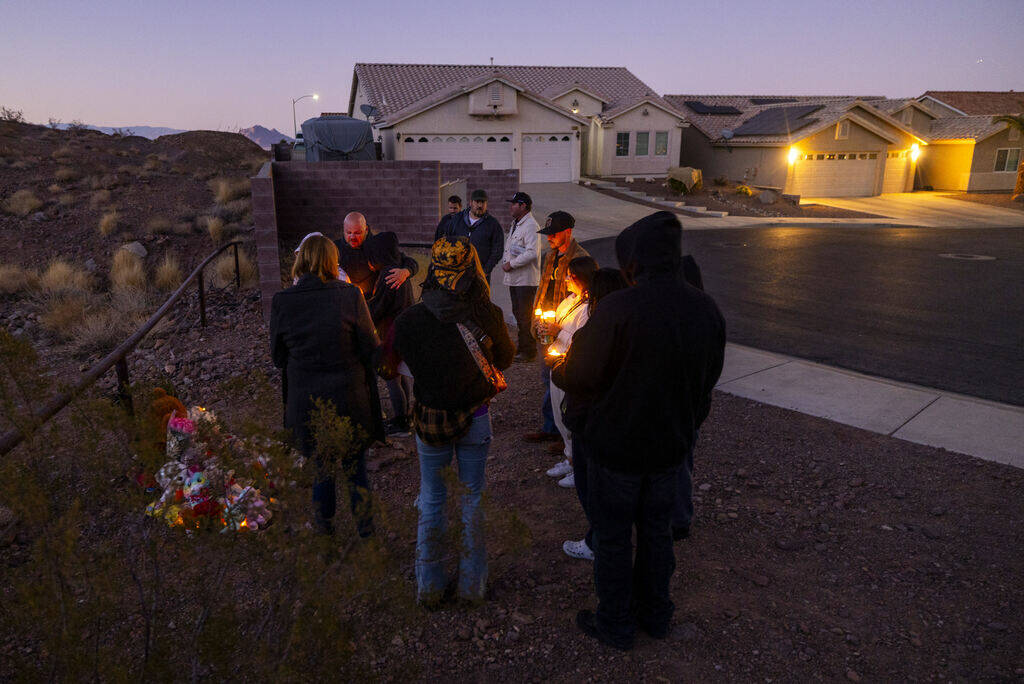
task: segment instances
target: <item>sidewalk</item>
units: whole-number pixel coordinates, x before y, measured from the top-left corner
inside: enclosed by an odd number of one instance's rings
[[[871,376],[734,344],[727,344],[724,368],[716,389],[735,395],[917,443],[1024,468],[1024,408],[1008,405]],[[492,277],[492,300],[506,312],[507,322],[514,324],[507,287],[502,284],[502,272],[497,268]]]

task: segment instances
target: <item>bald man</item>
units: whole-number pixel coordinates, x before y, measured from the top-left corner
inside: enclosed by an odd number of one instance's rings
[[[359,288],[367,298],[372,294],[378,274],[369,268],[368,260],[362,248],[365,241],[371,233],[363,213],[351,212],[345,216],[343,223],[343,236],[335,242],[339,250],[339,265],[349,275],[351,282]],[[414,259],[402,254],[401,267],[393,269],[382,275],[389,286],[395,289],[399,288],[406,280],[417,272],[418,266]]]

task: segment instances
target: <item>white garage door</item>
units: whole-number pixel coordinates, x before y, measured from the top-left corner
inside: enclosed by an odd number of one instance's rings
[[[907,176],[910,166],[909,151],[904,151],[900,152],[888,152],[885,167],[885,174],[883,182],[883,193],[898,193],[906,191],[906,186]]]
[[[791,183],[787,188],[790,193],[808,197],[872,196],[875,192],[878,162],[876,153],[810,153],[802,155],[793,165]]]
[[[568,182],[572,180],[572,137],[568,134],[534,134],[524,135],[522,139],[522,160],[521,183],[548,182]]]
[[[507,169],[513,167],[511,134],[484,135],[440,135],[420,136],[411,135],[403,137],[404,160],[424,160],[461,163],[482,163],[484,169]]]

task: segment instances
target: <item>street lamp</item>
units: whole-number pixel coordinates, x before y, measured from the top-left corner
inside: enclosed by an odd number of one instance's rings
[[[302,96],[298,98],[292,99],[293,111],[293,128],[296,140],[297,138],[297,126],[295,106],[297,102],[309,97],[311,97],[315,100],[319,100],[319,95],[315,93]]]

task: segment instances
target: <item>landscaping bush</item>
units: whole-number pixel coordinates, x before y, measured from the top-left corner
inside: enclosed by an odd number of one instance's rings
[[[119,249],[113,256],[109,275],[112,291],[145,291],[147,284],[147,279],[142,259],[126,249]]]
[[[755,193],[753,189],[746,185],[740,185],[736,187],[735,192],[736,194],[748,197],[752,197]]]
[[[109,211],[102,216],[99,222],[98,228],[101,235],[108,236],[114,232],[118,228],[120,217],[117,211]]]
[[[169,292],[175,290],[183,280],[182,270],[176,257],[170,253],[166,253],[156,269],[154,276],[154,284],[160,291]]]
[[[3,202],[2,207],[5,212],[21,217],[24,217],[43,206],[43,202],[37,198],[31,190],[23,189],[14,193]]]

